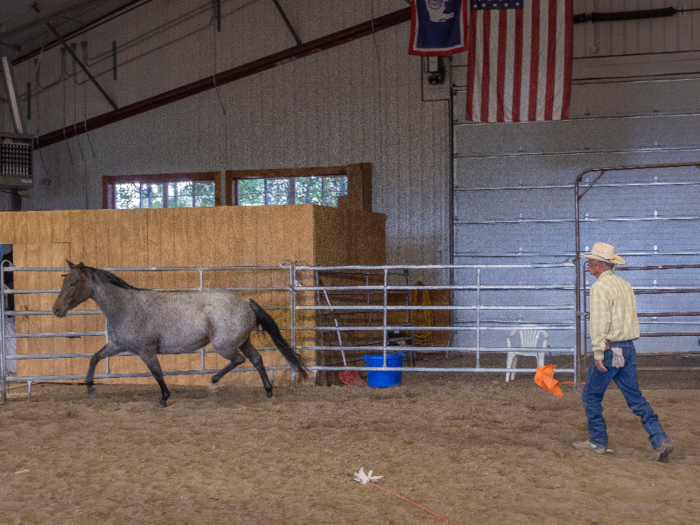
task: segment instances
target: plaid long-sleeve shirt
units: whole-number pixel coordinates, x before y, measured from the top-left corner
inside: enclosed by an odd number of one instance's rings
[[[609,270],[602,273],[591,287],[590,292],[590,315],[589,332],[594,353],[594,359],[603,359],[605,348],[605,340],[616,341],[634,340],[640,338],[640,333],[634,293],[630,284]]]

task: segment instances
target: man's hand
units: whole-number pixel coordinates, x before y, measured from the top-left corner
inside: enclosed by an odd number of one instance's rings
[[[594,363],[597,369],[601,372],[606,372],[609,370],[604,366],[603,361],[604,360],[594,360]]]

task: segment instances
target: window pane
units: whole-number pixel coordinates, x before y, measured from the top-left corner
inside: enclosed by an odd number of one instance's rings
[[[324,177],[323,186],[324,184],[324,205],[336,207],[338,206],[338,197],[347,195],[347,176],[337,176],[335,177]]]
[[[298,204],[306,204],[310,203],[319,205],[323,204],[323,177],[310,176],[312,177],[301,177],[295,178],[295,202]]]
[[[167,205],[169,208],[180,207],[193,207],[194,203],[193,197],[194,185],[190,180],[186,182],[172,182],[168,183],[168,200]]]
[[[238,205],[264,205],[265,201],[264,194],[265,188],[263,179],[242,179],[237,181]]]
[[[163,183],[156,183],[154,184],[142,184],[141,195],[141,208],[163,208]]]
[[[289,195],[290,179],[266,179],[265,182],[266,189],[265,194],[265,204],[270,205],[283,205],[289,203]]]
[[[140,208],[140,183],[125,183],[121,184],[115,184],[115,201],[114,205],[116,209],[136,209]]]
[[[236,181],[238,193],[238,205],[277,205],[290,203],[289,192],[293,182],[294,198],[293,202],[297,204],[314,204],[338,207],[338,197],[347,195],[347,176],[309,176],[307,177],[296,177],[292,179],[283,178],[277,179],[241,179]]]
[[[195,207],[213,207],[215,204],[215,182],[197,182],[194,184],[195,198]]]

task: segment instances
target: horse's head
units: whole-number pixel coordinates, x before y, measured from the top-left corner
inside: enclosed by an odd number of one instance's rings
[[[62,318],[66,316],[68,311],[74,308],[83,302],[92,297],[93,290],[92,281],[89,275],[87,267],[80,263],[76,265],[67,260],[70,271],[65,275],[62,287],[53,307],[53,312],[55,316]]]

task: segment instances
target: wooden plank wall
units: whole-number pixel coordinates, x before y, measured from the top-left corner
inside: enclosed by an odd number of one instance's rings
[[[96,267],[109,267],[276,266],[285,261],[301,261],[311,265],[352,264],[385,264],[384,215],[308,205],[294,206],[189,208],[144,210],[88,210],[0,213],[0,243],[13,244],[16,267],[66,267],[66,259]],[[19,315],[17,319],[17,333],[103,331],[105,319],[100,315],[70,315],[63,319],[47,316]],[[211,271],[203,274],[204,287],[285,287],[290,281],[286,271]],[[104,343],[104,337],[83,337],[78,339],[56,338],[18,339],[18,354],[95,353]],[[148,288],[198,287],[198,272],[171,271],[167,272],[116,272],[133,286]],[[83,375],[87,370],[88,358],[18,361],[18,375]],[[59,289],[62,281],[61,273],[17,272],[15,289]],[[57,294],[35,294],[16,296],[16,311],[50,311]],[[200,369],[201,358],[199,354],[159,356],[164,371]],[[264,307],[284,306],[289,304],[289,292],[266,291],[240,294],[254,299]],[[149,372],[137,356],[110,358],[110,373]],[[168,376],[168,384],[208,384],[209,375]],[[261,383],[256,371],[240,374],[228,374],[227,379],[254,386]],[[284,358],[276,351],[262,352],[266,366],[286,365]],[[228,363],[217,354],[206,354],[205,367],[217,370]],[[273,310],[269,312],[280,326],[290,326],[289,310]],[[269,347],[273,344],[266,335],[254,332],[252,339],[256,347]],[[125,378],[102,381],[126,383],[153,383],[151,375],[143,378]],[[289,372],[279,371],[273,375],[275,385],[289,384]],[[309,332],[296,342],[300,346],[313,343],[314,333]],[[298,324],[313,324],[313,314],[297,318]],[[96,304],[91,300],[78,307],[82,310],[97,310]],[[106,372],[104,361],[97,369],[98,374]],[[312,295],[300,300],[313,302]],[[282,333],[289,339],[289,330]],[[314,356],[305,356],[313,363]]]
[[[350,209],[340,209],[314,206],[314,242],[313,249],[315,265],[324,266],[347,265],[381,265],[386,264],[386,244],[385,233],[386,215]]]

